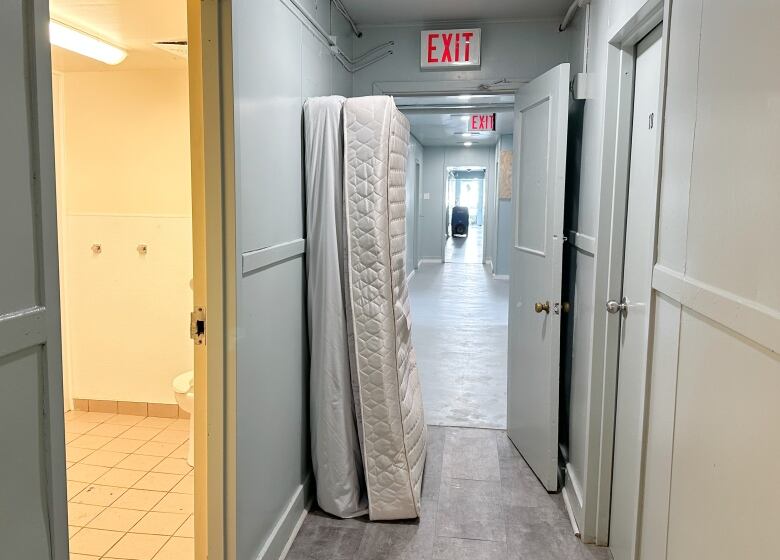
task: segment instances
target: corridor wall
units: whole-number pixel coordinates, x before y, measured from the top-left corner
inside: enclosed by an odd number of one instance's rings
[[[495,191],[495,218],[493,226],[495,233],[493,264],[493,274],[500,276],[507,276],[510,271],[510,250],[512,242],[513,226],[512,199],[499,198],[499,193]],[[499,158],[501,151],[513,151],[513,135],[500,135],[499,141],[496,146],[496,156],[498,164],[498,172],[501,173]]]
[[[284,0],[235,0],[232,4],[236,206],[237,317],[236,348],[236,462],[235,483],[236,557],[242,560],[275,559],[280,556],[303,513],[311,488],[308,416],[308,354],[304,249],[304,197],[301,129],[303,100],[309,96],[336,94],[351,95],[351,77]],[[328,2],[304,0],[305,8],[336,36],[343,50],[351,54],[351,36],[347,22]]]
[[[777,554],[774,534],[780,488],[771,475],[763,483],[756,473],[774,473],[780,469],[780,411],[775,400],[780,391],[780,263],[774,241],[780,234],[780,191],[777,187],[780,171],[776,155],[780,147],[780,112],[778,108],[779,75],[770,69],[776,60],[775,24],[780,16],[780,5],[767,1],[734,4],[724,0],[694,0],[672,4],[657,253],[653,282],[655,297],[654,350],[651,370],[640,550],[642,560],[701,558],[723,560],[737,557],[767,558]]]
[[[377,63],[355,73],[354,86],[354,95],[370,95],[374,93],[374,84],[382,82],[443,82],[469,80],[495,81],[504,78],[530,80],[568,59],[568,36],[558,32],[559,20],[536,21],[482,22],[478,24],[482,31],[482,63],[478,69],[427,72],[420,69],[420,31],[424,29],[453,27],[450,23],[426,26],[419,24],[400,26],[362,26],[363,36],[355,41],[355,54],[363,53],[378,44],[393,40],[394,54]],[[458,27],[468,27],[468,22],[458,22]]]

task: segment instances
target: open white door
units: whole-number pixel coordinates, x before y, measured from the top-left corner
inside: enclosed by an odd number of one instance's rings
[[[558,489],[557,464],[558,454],[559,370],[562,256],[569,82],[569,64],[561,64],[517,90],[515,101],[513,202],[514,220],[511,258],[509,316],[508,413],[508,435],[549,492]]]
[[[0,441],[4,447],[0,465],[0,558],[67,560],[67,524],[58,275],[55,185],[54,175],[51,71],[48,38],[48,2],[44,0],[0,2],[0,126],[0,326]]]

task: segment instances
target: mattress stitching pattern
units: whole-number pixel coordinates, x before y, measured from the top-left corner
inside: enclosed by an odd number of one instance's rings
[[[363,447],[371,519],[409,518],[419,515],[419,498],[425,451],[425,433],[419,387],[408,328],[408,296],[405,289],[403,254],[398,252],[398,241],[403,242],[403,215],[397,219],[390,215],[398,194],[396,189],[389,190],[388,183],[396,185],[399,174],[403,184],[403,159],[399,173],[389,170],[391,143],[396,143],[389,131],[396,111],[390,98],[348,99],[345,109],[345,196],[349,234],[349,266],[351,293],[351,308],[363,425]],[[399,138],[404,158],[409,129],[407,124],[406,136]],[[395,344],[399,331],[404,336],[400,345]],[[393,277],[400,274],[401,281],[393,283]],[[394,291],[393,284],[401,288]]]

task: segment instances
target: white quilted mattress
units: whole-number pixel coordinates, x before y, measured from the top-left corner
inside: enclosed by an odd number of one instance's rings
[[[344,187],[347,291],[346,302],[354,394],[365,473],[370,518],[375,520],[419,517],[421,485],[426,451],[426,429],[423,414],[420,384],[411,340],[409,306],[405,267],[405,181],[407,148],[410,134],[408,120],[398,111],[390,97],[373,96],[347,99],[344,105]]]

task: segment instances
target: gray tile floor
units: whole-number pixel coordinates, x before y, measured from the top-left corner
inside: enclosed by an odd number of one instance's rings
[[[470,225],[469,233],[467,237],[451,236],[446,240],[445,247],[445,262],[473,264],[481,264],[483,261],[483,226]]]
[[[494,279],[486,267],[480,264],[438,263],[423,263],[416,272],[410,284],[412,324],[412,332],[422,389],[426,422],[433,425],[490,428],[506,428],[507,322],[508,281]]]
[[[369,522],[367,518],[344,520],[333,518],[320,511],[313,511],[307,517],[287,556],[287,560],[607,560],[610,556],[606,550],[584,545],[574,536],[560,495],[551,495],[546,492],[507,438],[503,430],[449,428],[430,426],[428,454],[423,489],[422,512],[420,520],[391,522]]]

